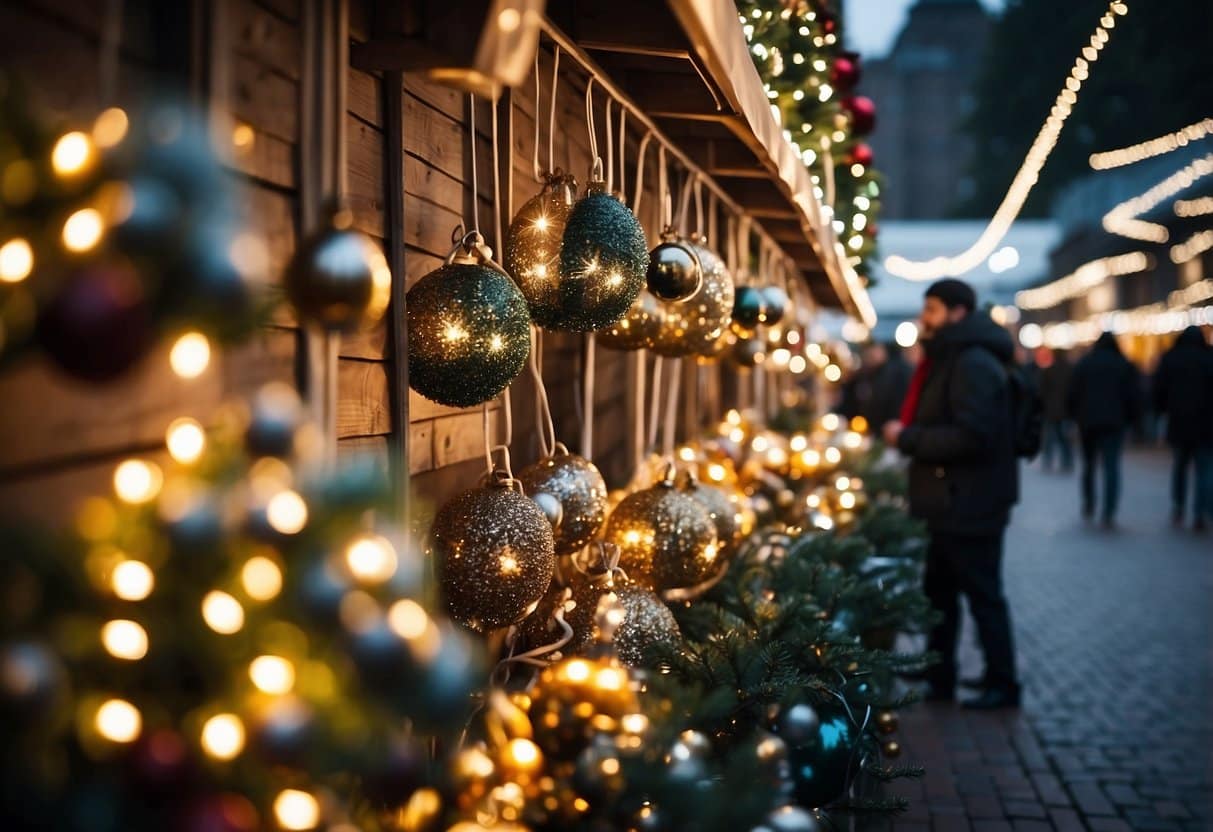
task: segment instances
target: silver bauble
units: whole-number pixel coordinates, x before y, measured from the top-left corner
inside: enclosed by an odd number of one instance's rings
[[[599,533],[605,520],[607,508],[607,490],[605,482],[597,467],[583,457],[571,453],[559,443],[555,453],[538,461],[517,475],[527,493],[532,495],[545,494],[556,498],[561,506],[560,522],[553,525],[556,555],[569,555],[581,549]]]

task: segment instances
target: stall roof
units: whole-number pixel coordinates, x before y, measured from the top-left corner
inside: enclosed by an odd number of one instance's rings
[[[645,0],[568,0],[548,3],[548,17],[580,48],[590,53],[623,91],[749,214],[753,215],[802,272],[816,300],[824,306],[842,307],[871,327],[876,313],[832,228],[830,211],[816,198],[808,171],[772,113],[763,84],[751,60],[734,3],[729,0],[667,0],[666,4]]]

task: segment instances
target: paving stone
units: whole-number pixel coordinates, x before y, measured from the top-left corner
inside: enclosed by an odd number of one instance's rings
[[[1057,832],[1085,832],[1086,828],[1078,813],[1071,809],[1051,809],[1049,812],[1049,817],[1054,827]]]

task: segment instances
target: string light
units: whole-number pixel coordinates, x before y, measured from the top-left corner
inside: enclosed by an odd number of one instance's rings
[[[163,475],[157,465],[141,460],[131,459],[123,462],[115,469],[113,480],[115,492],[122,501],[132,504],[142,504],[154,499],[159,492],[163,483]]]
[[[179,337],[174,343],[170,351],[170,365],[174,373],[179,377],[185,379],[192,379],[197,377],[206,370],[210,359],[210,344],[206,336],[198,332],[187,332]]]
[[[100,148],[107,149],[117,145],[125,136],[129,127],[129,120],[125,111],[117,107],[107,109],[98,115],[94,123],[92,134],[93,141]]]
[[[251,662],[249,668],[249,676],[255,686],[264,693],[275,695],[283,695],[290,692],[294,685],[295,677],[294,665],[286,659],[278,656],[265,655],[258,657]]]
[[[154,586],[154,576],[152,571],[145,563],[135,560],[128,560],[115,565],[110,577],[110,585],[115,595],[122,600],[133,601],[142,600],[149,596]]]
[[[284,490],[271,497],[266,507],[266,517],[269,524],[272,528],[282,534],[290,535],[295,534],[302,530],[306,524],[308,516],[307,506],[302,497],[296,492],[289,490]]]
[[[1170,293],[1166,301],[1124,310],[1103,313],[1087,318],[1050,323],[1043,326],[1029,324],[1021,328],[1019,335],[1021,344],[1030,349],[1043,345],[1062,349],[1094,341],[1104,331],[1120,335],[1160,335],[1178,331],[1192,325],[1204,326],[1213,324],[1213,307],[1208,305],[1192,308],[1197,304],[1213,300],[1213,279],[1205,279]]]
[[[1201,216],[1213,213],[1213,196],[1207,196],[1188,200],[1176,200],[1173,204],[1173,209],[1176,216],[1186,218]]]
[[[74,131],[63,135],[53,147],[51,157],[52,166],[56,174],[66,177],[78,174],[88,166],[93,156],[92,142],[84,132]]]
[[[276,820],[283,829],[295,831],[314,829],[320,822],[320,806],[315,797],[307,792],[294,789],[286,789],[279,793],[272,804]]]
[[[1157,243],[1165,243],[1169,238],[1169,232],[1164,225],[1141,220],[1136,217],[1149,211],[1164,200],[1189,187],[1202,178],[1213,173],[1213,152],[1193,161],[1141,194],[1117,205],[1103,217],[1102,224],[1107,232],[1135,239]]]
[[[104,738],[112,742],[125,744],[133,741],[139,736],[142,726],[142,718],[138,709],[129,702],[119,699],[110,699],[99,707],[94,720],[95,727]]]
[[[218,633],[228,635],[238,632],[244,626],[244,610],[238,601],[228,593],[217,590],[213,590],[204,597],[201,607],[201,612],[204,620],[211,629]]]
[[[1177,131],[1123,148],[1091,154],[1089,158],[1090,167],[1095,170],[1105,170],[1131,164],[1176,150],[1213,133],[1213,118],[1206,118]]]
[[[1015,297],[1016,305],[1019,309],[1035,310],[1053,307],[1066,300],[1083,294],[1111,277],[1141,272],[1151,267],[1151,258],[1145,253],[1141,251],[1093,260],[1083,264],[1070,274],[1042,286],[1018,292]]]
[[[267,557],[258,555],[251,558],[246,562],[241,571],[241,580],[243,588],[250,598],[259,601],[268,601],[277,596],[281,589],[283,579],[281,570],[275,562]]]
[[[62,231],[62,240],[65,247],[70,251],[79,253],[88,251],[97,245],[104,232],[104,223],[100,212],[93,208],[83,208],[70,215],[65,222]]]
[[[1177,264],[1187,262],[1200,254],[1213,248],[1213,230],[1206,229],[1195,233],[1183,242],[1170,248],[1170,259]]]
[[[0,246],[0,281],[7,283],[17,283],[26,279],[32,271],[34,262],[33,250],[28,241],[22,238],[14,238]]]
[[[201,456],[205,448],[206,440],[205,432],[196,420],[189,418],[179,418],[171,423],[166,433],[166,445],[169,452],[175,461],[182,464],[190,464],[197,461]]]
[[[101,629],[101,641],[107,652],[116,658],[132,661],[142,659],[148,652],[148,637],[144,628],[134,621],[119,619],[109,621]]]
[[[246,735],[243,723],[235,714],[226,713],[214,716],[207,720],[202,729],[201,742],[204,750],[211,756],[224,761],[234,759],[243,749]]]
[[[884,265],[889,273],[906,279],[918,281],[934,280],[942,277],[963,275],[982,264],[1003,240],[1022,209],[1045,163],[1057,142],[1064,124],[1077,100],[1077,92],[1069,86],[1081,86],[1088,73],[1088,64],[1095,61],[1108,37],[1106,28],[1101,24],[1071,69],[1066,84],[1072,78],[1074,83],[1061,89],[1049,114],[1037,135],[997,210],[976,242],[966,250],[953,257],[937,257],[927,261],[913,261],[896,255],[886,258]],[[1108,8],[1108,15],[1125,15],[1128,10],[1125,3],[1113,2]]]
[[[897,325],[894,335],[896,343],[903,348],[908,348],[913,346],[917,342],[919,334],[917,325],[912,321],[903,321]]]
[[[346,549],[346,561],[351,573],[356,579],[369,583],[381,583],[392,577],[397,567],[397,555],[390,542],[384,538],[376,535],[365,535],[355,540]]]

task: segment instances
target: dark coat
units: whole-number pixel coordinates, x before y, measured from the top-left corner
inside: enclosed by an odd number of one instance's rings
[[[1076,363],[1067,400],[1070,417],[1084,430],[1123,430],[1137,422],[1142,412],[1142,396],[1137,369],[1122,354],[1113,334],[1104,332],[1092,349]]]
[[[1052,422],[1060,422],[1067,418],[1067,399],[1073,370],[1073,366],[1064,355],[1055,354],[1053,363],[1039,372],[1039,390],[1042,400],[1045,420]]]
[[[1018,467],[1014,449],[1011,394],[1006,367],[1014,354],[1012,337],[984,313],[974,312],[956,324],[946,326],[923,344],[930,365],[912,423],[903,429],[898,442],[900,450],[910,458],[909,493],[912,514],[926,521],[932,531],[959,534],[985,535],[999,533],[1008,522],[1011,506],[1018,500]]]
[[[897,419],[913,372],[908,362],[898,354],[891,354],[887,360],[877,367],[868,369],[857,376],[854,386],[855,414],[863,416],[874,430],[878,430],[887,422]]]
[[[1173,445],[1195,445],[1213,443],[1213,349],[1207,345],[1201,332],[1197,327],[1189,327],[1179,337],[1173,346],[1161,358],[1155,375],[1153,391],[1156,411],[1168,415],[1167,440]]]

